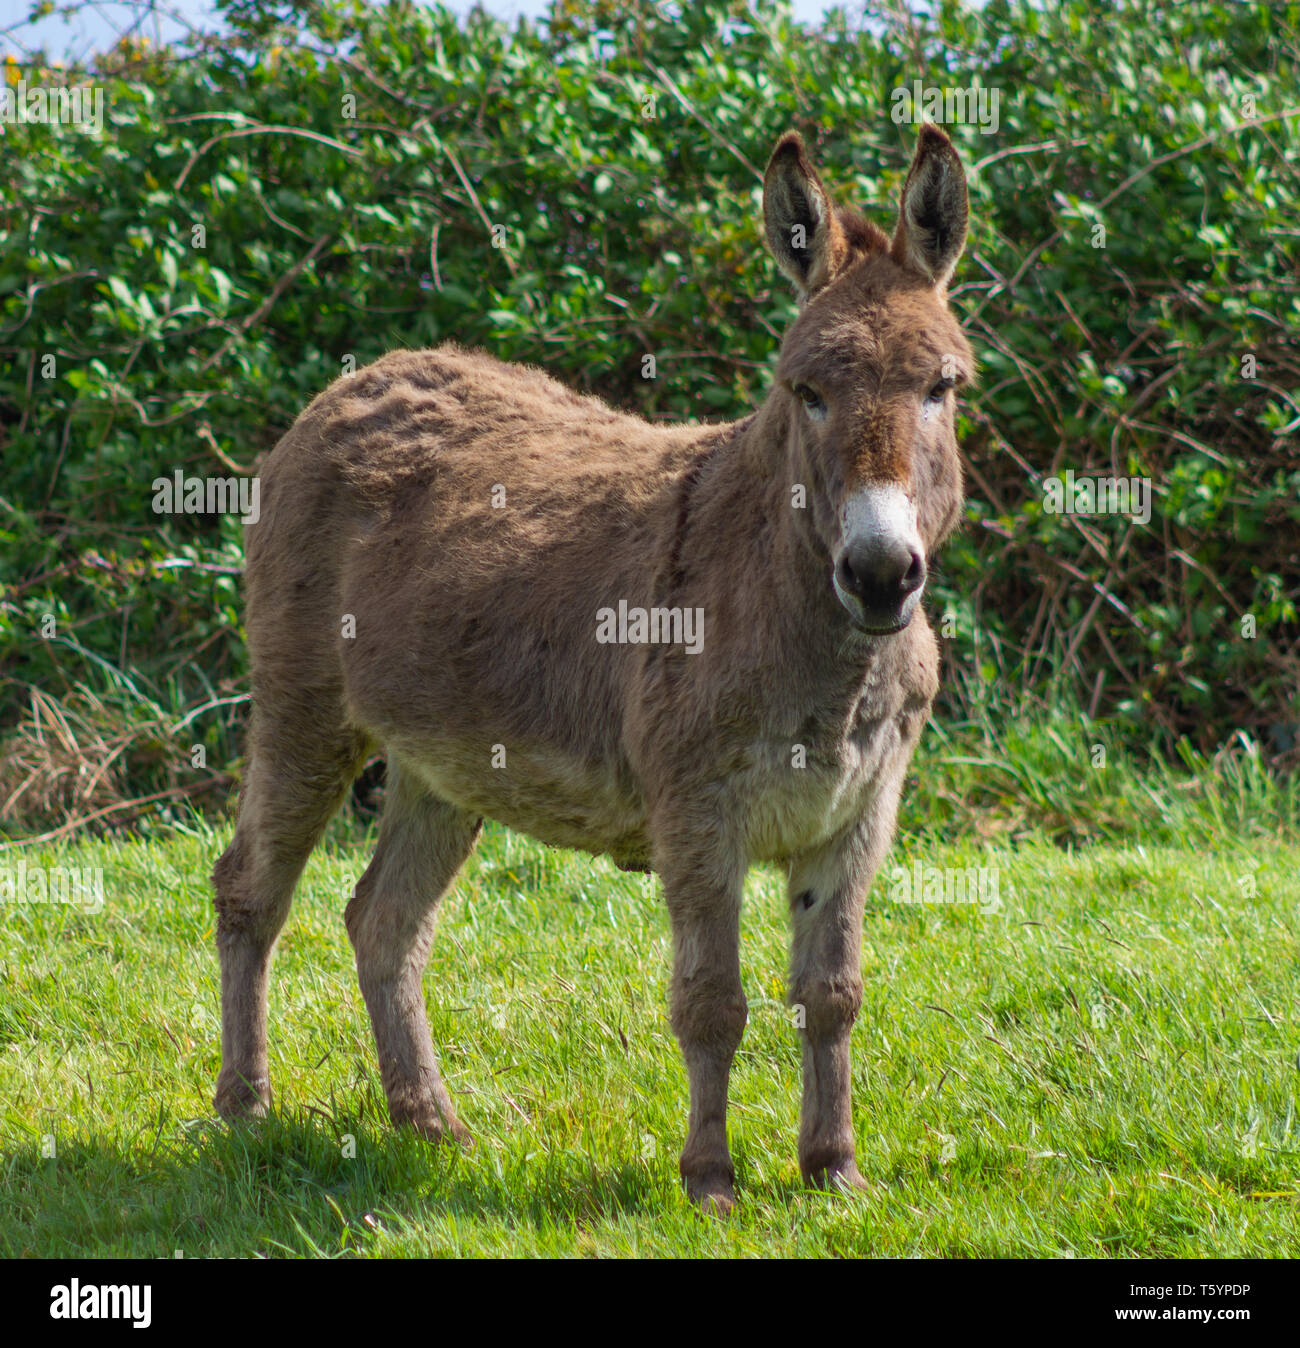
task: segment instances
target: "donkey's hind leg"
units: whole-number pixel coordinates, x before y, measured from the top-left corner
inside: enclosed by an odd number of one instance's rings
[[[267,987],[275,942],[287,916],[295,886],[308,857],[364,761],[367,742],[358,732],[342,728],[322,734],[322,700],[304,699],[293,709],[277,708],[275,718],[254,712],[235,835],[213,870],[222,988],[222,1064],[214,1102],[217,1112],[227,1118],[264,1116],[271,1104],[267,1054]]]
[[[411,1126],[434,1141],[449,1134],[466,1143],[470,1137],[458,1120],[435,1059],[426,1016],[422,978],[433,937],[437,906],[478,838],[481,819],[432,795],[390,756],[387,791],[377,850],[346,909],[346,926],[355,949],[359,979],[375,1035],[382,1081],[393,1123]]]

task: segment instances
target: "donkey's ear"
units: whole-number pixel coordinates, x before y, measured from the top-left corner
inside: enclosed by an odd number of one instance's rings
[[[902,266],[924,277],[939,288],[946,284],[964,248],[967,229],[968,199],[965,175],[959,157],[946,135],[931,123],[922,124],[916,152],[903,189],[901,211],[891,250],[893,258]]]
[[[849,246],[827,190],[807,156],[799,134],[788,131],[776,145],[764,177],[763,207],[767,240],[779,267],[794,283],[803,301],[829,282],[848,257]]]

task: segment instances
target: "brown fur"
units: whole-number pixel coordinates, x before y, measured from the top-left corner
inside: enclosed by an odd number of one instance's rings
[[[541,372],[454,347],[396,352],[331,386],[306,409],[269,458],[262,480],[262,519],[248,529],[246,596],[254,707],[236,835],[214,870],[223,1001],[223,1065],[215,1104],[227,1116],[263,1113],[269,1104],[265,985],[274,944],[305,860],[373,745],[385,749],[391,777],[377,851],[345,913],[393,1119],[435,1137],[464,1134],[432,1055],[421,980],[437,908],[488,815],[550,844],[583,848],[661,875],[674,934],[672,1021],[689,1070],[690,1126],[680,1168],[692,1196],[719,1211],[734,1201],[725,1127],[728,1073],[748,1015],[739,972],[738,925],[744,874],[755,860],[787,864],[793,936],[789,1000],[805,1008],[801,1166],[809,1181],[858,1184],[850,1108],[849,1033],[861,1000],[860,937],[865,892],[890,843],[903,775],[937,689],[937,643],[921,611],[892,636],[858,629],[832,588],[845,497],[868,483],[895,483],[910,497],[927,557],[957,522],[963,499],[950,396],[931,415],[921,405],[947,355],[968,378],[972,358],[942,290],[955,256],[908,239],[906,218],[894,242],[853,212],[835,212],[796,137],[784,137],[773,156],[766,197],[768,239],[806,302],[783,344],[774,388],[756,413],[734,424],[657,427],[566,389]],[[596,643],[596,609],[627,605],[703,608],[704,646]],[[938,240],[960,166],[942,133],[925,129],[908,183],[944,182],[920,202],[920,218]],[[803,251],[785,246],[782,230],[808,210],[813,234]],[[792,389],[815,385],[828,412],[816,425]]]

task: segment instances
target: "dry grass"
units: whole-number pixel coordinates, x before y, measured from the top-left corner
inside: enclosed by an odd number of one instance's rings
[[[163,801],[195,798],[231,781],[228,774],[193,767],[190,746],[181,735],[187,720],[140,702],[129,710],[80,683],[61,700],[29,684],[27,710],[0,747],[0,830],[30,841],[30,835],[45,828],[42,839],[54,839],[95,824],[120,827],[139,819],[144,809]],[[161,788],[141,795],[131,784],[146,781]]]

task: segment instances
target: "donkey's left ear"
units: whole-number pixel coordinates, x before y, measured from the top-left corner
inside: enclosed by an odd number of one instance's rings
[[[765,172],[763,196],[764,219],[768,243],[781,270],[795,283],[801,302],[826,285],[842,267],[850,252],[844,229],[839,222],[830,196],[807,156],[799,134],[789,131],[778,141]]]
[[[916,152],[903,189],[901,213],[890,252],[899,265],[923,276],[937,287],[944,286],[954,270],[964,248],[967,230],[968,199],[965,175],[959,157],[946,135],[931,123],[922,124]]]

